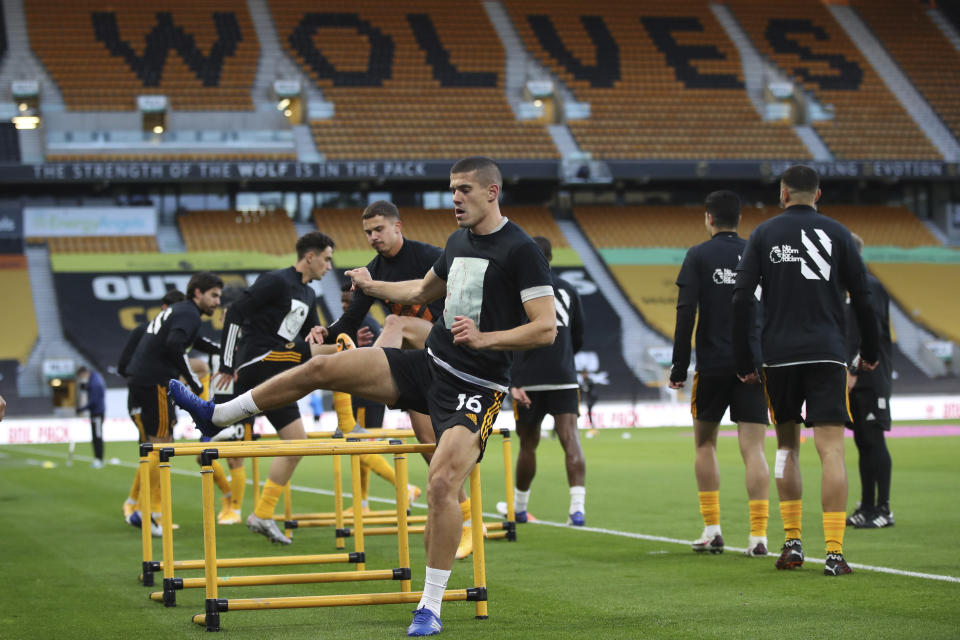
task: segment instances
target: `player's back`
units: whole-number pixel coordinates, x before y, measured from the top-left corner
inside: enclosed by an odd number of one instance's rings
[[[200,311],[192,301],[182,301],[168,307],[149,322],[136,347],[127,369],[130,382],[136,384],[166,384],[169,379],[178,377],[180,373],[167,345],[171,330],[185,330],[185,337],[189,344],[195,338],[200,322]]]

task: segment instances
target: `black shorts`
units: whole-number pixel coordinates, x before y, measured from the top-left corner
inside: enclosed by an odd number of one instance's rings
[[[273,350],[259,361],[243,366],[239,369],[235,389],[237,395],[242,394],[274,376],[286,371],[307,361],[311,358],[310,345],[302,341],[286,343],[284,350]],[[263,413],[277,432],[301,417],[299,406],[295,402],[284,406]]]
[[[527,426],[539,426],[546,414],[554,416],[565,414],[573,414],[579,417],[579,388],[532,391],[526,391],[530,401],[530,406],[526,409],[514,400],[514,416],[517,424]]]
[[[762,384],[745,384],[734,374],[714,375],[695,372],[691,394],[691,413],[693,418],[707,422],[720,422],[728,406],[730,410],[730,419],[735,423],[747,422],[767,425],[769,421],[766,400]]]
[[[771,416],[774,424],[803,421],[809,428],[819,425],[843,425],[852,423],[847,386],[847,369],[840,363],[813,363],[763,368],[764,377]],[[806,419],[802,419],[800,409],[806,401]]]
[[[889,405],[889,398],[878,396],[875,390],[871,388],[854,388],[850,393],[850,405],[853,422],[852,428],[856,430],[866,428],[879,428],[888,432],[891,428],[891,421]]]
[[[137,426],[140,433],[140,440],[145,441],[147,436],[162,438],[172,437],[176,417],[173,399],[168,395],[166,385],[154,384],[150,385],[131,384],[127,386],[129,390],[128,402],[130,414]]]
[[[439,442],[443,432],[456,425],[461,425],[480,435],[481,450],[478,462],[482,459],[487,440],[500,410],[504,396],[504,392],[465,381],[441,368],[425,350],[405,350],[386,348],[385,352],[393,379],[399,391],[398,399],[393,408],[411,410],[430,415],[437,442]]]

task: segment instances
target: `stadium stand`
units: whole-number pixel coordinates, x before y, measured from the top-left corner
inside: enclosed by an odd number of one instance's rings
[[[330,159],[409,159],[462,157],[464,150],[497,158],[553,159],[559,155],[543,124],[516,121],[503,92],[505,60],[502,45],[480,3],[452,4],[438,0],[416,3],[414,10],[405,5],[370,0],[325,2],[321,6],[307,0],[271,0],[270,5],[279,36],[292,55],[324,91],[324,97],[335,104],[335,116],[310,122],[318,150]],[[469,25],[469,37],[464,37],[464,26]]]
[[[47,238],[33,237],[28,240],[30,244],[46,243],[51,254],[56,253],[155,253],[159,251],[155,236],[69,236],[65,237],[51,237]]]
[[[665,336],[672,337],[674,328],[676,297],[675,283],[683,254],[687,248],[705,241],[708,237],[702,224],[704,208],[693,206],[580,206],[575,209],[576,220],[592,244],[606,261],[609,269],[624,292],[650,325]],[[868,246],[918,247],[940,245],[938,239],[905,207],[880,207],[861,205],[829,205],[823,209],[824,214],[837,220],[860,235]],[[744,208],[739,234],[746,238],[758,224],[778,214],[780,209],[772,207]],[[887,267],[897,265],[883,265],[884,269],[876,275],[886,284]],[[650,250],[671,248],[679,251],[660,253]],[[914,265],[918,268],[938,265]]]
[[[590,118],[567,123],[579,145],[598,159],[645,158],[697,159],[702,157],[756,159],[783,157],[807,158],[811,156],[787,123],[764,123],[744,91],[739,53],[709,9],[707,0],[681,0],[665,3],[603,1],[586,4],[572,0],[507,0],[505,4],[527,49],[569,87],[580,101],[591,103]]]
[[[905,2],[901,0],[856,0],[854,6],[898,63],[955,136],[960,136],[960,103],[957,99],[956,87],[960,85],[960,54],[926,14],[923,7],[917,2]]]
[[[168,96],[172,108],[185,111],[208,110],[253,110],[251,91],[260,48],[246,4],[222,0],[212,0],[196,3],[189,0],[163,0],[147,3],[111,3],[100,0],[82,0],[66,3],[55,0],[31,0],[25,7],[31,46],[59,87],[68,109],[83,111],[128,111],[134,109],[137,95],[163,94]]]
[[[282,255],[292,254],[297,240],[297,234],[289,217],[282,211],[255,211],[251,212],[229,211],[185,211],[177,215],[177,223],[188,251],[212,251],[255,252]]]
[[[19,136],[14,124],[7,122],[0,122],[0,163],[17,163],[21,162],[21,156],[19,140]]]
[[[337,244],[337,250],[363,250],[372,251],[361,228],[362,209],[341,209],[319,208],[313,210],[313,219],[318,229],[334,238]],[[457,228],[451,210],[434,210],[405,208],[401,210],[403,234],[407,237],[438,246],[444,246],[448,238]],[[532,236],[544,236],[550,239],[554,249],[565,248],[569,246],[561,231],[557,226],[549,210],[544,207],[502,207],[503,213]]]
[[[171,162],[189,161],[196,162],[289,161],[297,161],[296,153],[287,154],[279,153],[182,153],[153,153],[149,154],[137,153],[79,154],[60,154],[50,153],[45,156],[47,161],[51,163],[90,162]]]
[[[940,154],[911,118],[819,0],[798,0],[785,6],[761,0],[730,0],[728,4],[761,54],[767,57],[806,90],[814,93],[821,104],[834,106],[834,118],[813,123],[816,130],[837,159],[882,159],[943,160]]]
[[[30,278],[24,255],[2,255],[0,259],[0,288],[7,300],[15,300],[17,304],[7,304],[4,312],[0,316],[0,360],[15,360],[21,363],[25,363],[38,336],[38,332]]]
[[[940,336],[960,344],[960,332],[957,327],[957,319],[960,315],[960,299],[956,295],[948,294],[949,283],[960,283],[960,264],[904,263],[869,263],[869,268],[883,283],[892,297],[912,318]]]

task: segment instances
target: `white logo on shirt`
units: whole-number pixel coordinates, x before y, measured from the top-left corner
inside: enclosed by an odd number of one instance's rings
[[[736,280],[736,271],[726,268],[716,268],[713,273],[713,280],[715,284],[722,285],[734,285]]]
[[[445,301],[444,316],[445,325],[449,328],[453,323],[456,316],[470,317],[479,328],[483,298],[483,288],[485,273],[489,265],[489,260],[483,258],[469,257],[455,257],[451,263],[446,284],[447,294]]]
[[[277,332],[279,335],[289,341],[293,341],[298,335],[305,321],[308,311],[308,304],[296,299],[291,299],[291,308],[284,318]]]
[[[813,229],[819,244],[810,237],[805,230],[801,230],[801,238],[802,250],[793,248],[790,244],[776,245],[771,248],[769,256],[771,263],[776,264],[796,262],[800,264],[801,274],[805,279],[830,281],[831,269],[830,258],[832,254],[832,241],[822,229]]]
[[[776,245],[772,247],[769,255],[770,261],[775,264],[787,262],[801,262],[802,260],[798,251],[788,244],[777,246]]]

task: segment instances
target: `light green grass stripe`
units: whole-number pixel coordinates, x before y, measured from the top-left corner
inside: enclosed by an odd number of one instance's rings
[[[193,252],[189,253],[71,254],[51,254],[51,264],[54,272],[108,272],[238,270],[252,269],[257,270],[267,270],[283,268],[292,264],[296,257],[295,253],[280,256],[253,252]]]
[[[960,264],[960,250],[947,247],[919,247],[907,248],[891,246],[870,246],[864,248],[863,256],[866,262],[879,263],[920,263],[943,264]],[[597,251],[608,265],[681,265],[686,253],[687,248],[663,247],[652,248],[602,248]]]

